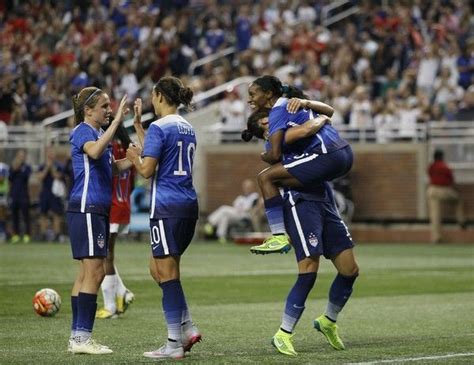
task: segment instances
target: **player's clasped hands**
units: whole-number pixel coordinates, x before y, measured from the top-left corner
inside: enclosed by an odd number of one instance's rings
[[[130,144],[126,152],[126,158],[132,162],[138,157],[140,157],[142,152],[142,148],[139,146],[133,143],[131,144]]]

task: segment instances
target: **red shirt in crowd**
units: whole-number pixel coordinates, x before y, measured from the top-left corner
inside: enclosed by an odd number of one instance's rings
[[[110,223],[129,224],[130,222],[131,209],[130,204],[130,195],[133,188],[134,175],[134,171],[132,169],[121,172],[120,174],[113,177],[112,204],[110,214]],[[114,141],[112,144],[113,148],[113,155],[116,160],[121,159],[126,157],[126,149],[118,142]]]
[[[454,184],[454,180],[453,176],[452,171],[445,162],[440,160],[441,161],[435,161],[429,166],[428,173],[430,180],[430,185],[441,186],[451,186]]]

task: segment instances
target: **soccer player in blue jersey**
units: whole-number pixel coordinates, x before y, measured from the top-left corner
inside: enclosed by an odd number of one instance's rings
[[[322,254],[332,261],[338,272],[330,288],[328,304],[325,313],[314,320],[313,327],[323,334],[334,349],[342,350],[346,347],[339,336],[336,322],[339,314],[352,294],[352,289],[359,270],[353,252],[353,242],[347,227],[338,213],[332,190],[328,183],[324,182],[309,191],[300,191],[292,189],[285,189],[283,214],[285,225],[295,251],[298,267],[298,277],[287,298],[280,328],[272,339],[272,343],[279,352],[291,356],[297,355],[292,342],[293,332],[305,308],[306,300],[315,283],[319,266],[319,259]],[[289,128],[284,134],[284,142],[289,146],[317,133],[328,122],[322,115],[301,125]],[[268,110],[254,112],[249,119],[248,128],[242,136],[247,142],[253,135],[264,140],[268,135]]]
[[[150,273],[162,290],[162,304],[168,331],[168,341],[157,350],[143,353],[145,357],[160,359],[172,358],[176,359],[183,358],[186,351],[190,350],[193,345],[201,340],[201,335],[192,321],[180,280],[180,259],[193,238],[198,215],[198,205],[197,196],[192,181],[192,169],[196,146],[196,138],[194,129],[184,118],[177,114],[177,108],[182,104],[187,107],[190,105],[193,94],[191,89],[184,86],[179,79],[170,76],[161,78],[154,87],[152,93],[152,102],[155,113],[161,118],[151,124],[145,136],[143,157],[138,149],[132,146],[127,151],[127,158],[132,161],[138,173],[147,178],[152,177],[152,186],[150,220],[150,232],[152,255],[150,262]]]
[[[249,87],[249,104],[258,109],[271,108],[268,121],[268,148],[261,156],[264,161],[273,165],[261,172],[258,177],[258,181],[265,203],[265,210],[272,234],[262,245],[252,247],[250,252],[263,254],[277,252],[287,252],[290,247],[288,238],[286,234],[283,216],[283,200],[279,192],[279,187],[285,187],[301,189],[313,189],[316,184],[321,184],[325,181],[330,181],[347,173],[351,169],[353,158],[352,151],[349,145],[329,123],[325,125],[313,136],[302,139],[295,143],[290,147],[284,143],[283,138],[285,131],[293,125],[299,125],[314,117],[312,109],[299,109],[296,113],[292,113],[287,109],[288,99],[282,95],[290,97],[297,93],[290,87],[282,84],[276,77],[265,75],[255,80]],[[319,112],[328,116],[332,116],[332,108],[320,102]]]
[[[97,306],[97,293],[104,276],[104,260],[107,255],[109,232],[109,213],[112,195],[112,174],[131,168],[131,163],[126,158],[115,161],[112,155],[110,143],[126,112],[126,95],[122,98],[115,117],[105,132],[102,128],[109,124],[112,111],[109,96],[102,90],[95,87],[86,87],[73,97],[76,126],[70,136],[72,166],[74,173],[74,182],[70,195],[67,213],[67,221],[73,257],[80,262],[79,272],[74,283],[71,296],[72,316],[72,330],[68,350],[73,353],[98,354],[112,354],[112,349],[97,343],[91,338]]]

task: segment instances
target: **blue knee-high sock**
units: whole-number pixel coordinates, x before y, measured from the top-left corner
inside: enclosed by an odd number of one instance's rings
[[[299,274],[298,277],[287,298],[285,309],[282,318],[282,323],[280,328],[287,333],[292,333],[305,308],[305,302],[309,293],[313,287],[316,280],[316,273],[310,273]]]
[[[265,211],[266,215],[269,225],[272,234],[284,234],[285,232],[284,218],[283,209],[284,202],[281,196],[277,194],[277,196],[271,198],[264,201]]]
[[[339,313],[343,308],[346,303],[350,297],[352,293],[354,283],[358,275],[350,276],[345,276],[338,273],[331,286],[329,293],[329,300],[325,314],[327,318],[335,322],[337,321],[337,317]]]
[[[78,297],[76,296],[71,296],[71,300],[72,316],[71,334],[73,337],[77,328],[78,301]]]
[[[181,295],[183,300],[182,304],[182,308],[181,323],[183,325],[187,323],[188,322],[192,322],[191,316],[189,311],[185,296],[184,291],[182,287],[181,282],[177,290],[181,292],[180,293],[179,295]]]
[[[159,284],[163,293],[162,304],[168,330],[168,340],[181,344],[181,327],[183,311],[185,307],[186,303],[183,290],[181,285],[180,280],[168,280],[170,281],[163,282]]]
[[[80,292],[77,298],[77,318],[76,335],[79,335],[81,337],[81,341],[83,341],[90,337],[93,329],[95,317],[97,306],[97,294],[92,294]]]

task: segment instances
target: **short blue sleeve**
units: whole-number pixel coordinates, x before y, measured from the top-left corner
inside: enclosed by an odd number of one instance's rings
[[[273,134],[279,130],[286,130],[287,128],[288,116],[288,112],[286,109],[286,105],[282,106],[280,106],[272,108],[269,115],[269,136],[273,135]]]
[[[147,132],[145,137],[144,144],[143,157],[147,156],[152,157],[156,159],[159,159],[165,141],[164,134],[161,128],[156,125],[151,124]]]
[[[96,141],[97,137],[92,128],[76,128],[71,137],[71,143],[77,148],[81,151],[83,151],[83,147],[87,142],[92,141]]]

